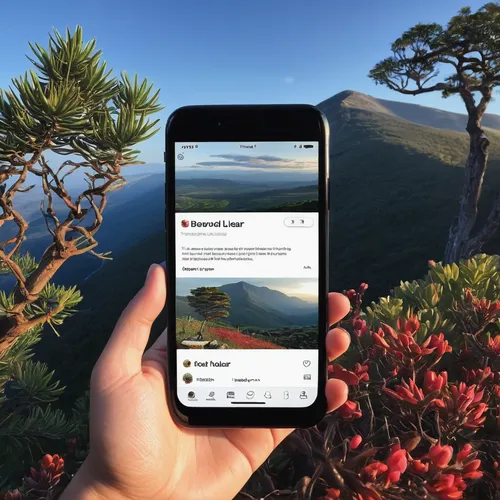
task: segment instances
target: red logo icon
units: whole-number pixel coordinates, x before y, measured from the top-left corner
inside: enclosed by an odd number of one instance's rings
[[[185,228],[189,227],[189,221],[185,219],[184,218],[181,222],[182,227]]]

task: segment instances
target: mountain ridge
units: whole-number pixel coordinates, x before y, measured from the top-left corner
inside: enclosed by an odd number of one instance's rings
[[[262,328],[278,328],[292,326],[311,326],[317,323],[317,305],[268,287],[252,285],[244,280],[216,287],[221,291],[227,294],[230,298],[230,304],[229,315],[226,321],[234,325]],[[186,296],[176,296],[177,316],[191,315],[197,319],[201,319],[189,305]]]
[[[446,111],[438,108],[430,107],[415,103],[410,103],[377,98],[352,90],[345,90],[337,94],[320,102],[317,106],[320,109],[326,114],[331,114],[332,111],[338,111],[338,107],[342,105],[347,108],[352,108],[363,109],[366,111],[386,114],[390,116],[408,121],[415,124],[446,130],[465,133],[466,115],[461,113]],[[500,115],[486,113],[483,118],[482,122],[484,127],[495,130],[500,131]]]

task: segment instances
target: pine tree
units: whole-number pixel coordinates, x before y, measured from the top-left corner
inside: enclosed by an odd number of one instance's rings
[[[20,336],[45,323],[54,326],[64,319],[66,304],[71,301],[72,291],[49,286],[49,282],[67,260],[86,252],[102,259],[110,259],[108,252],[96,252],[96,234],[101,226],[108,193],[125,185],[122,167],[143,162],[137,161],[138,152],[132,147],[156,134],[158,120],[151,121],[148,116],[162,109],[158,103],[159,91],[153,92],[153,85],[146,80],[139,82],[136,75],[132,80],[124,72],[119,80],[112,76],[96,47],[95,39],[84,44],[81,27],[77,27],[73,34],[67,29],[65,39],[57,30],[50,37],[47,50],[37,44],[30,44],[33,53],[30,59],[35,69],[12,81],[12,86],[0,94],[0,228],[7,222],[15,225],[17,234],[0,242],[0,262],[17,280],[11,293],[2,295],[0,314],[0,352],[6,349]],[[29,225],[14,203],[18,196],[34,188],[37,180],[45,195],[40,208],[53,241],[36,264],[20,252]],[[79,170],[85,175],[87,186],[78,196],[71,196],[66,186],[67,178]],[[55,201],[58,197],[64,204],[65,210],[56,209]],[[55,159],[60,155],[69,158],[54,165]]]

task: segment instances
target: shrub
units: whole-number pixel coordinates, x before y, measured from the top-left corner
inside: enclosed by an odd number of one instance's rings
[[[312,429],[297,431],[286,440],[255,475],[238,498],[341,499],[373,500],[377,499],[500,499],[500,256],[479,255],[469,260],[447,266],[430,262],[428,274],[421,280],[401,283],[390,295],[362,310],[363,297],[368,285],[346,292],[352,304],[351,315],[342,323],[353,339],[347,355],[328,366],[330,376],[344,380],[349,385],[349,399],[343,406]]]

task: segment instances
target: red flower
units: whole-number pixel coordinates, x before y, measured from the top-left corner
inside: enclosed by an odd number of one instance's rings
[[[500,355],[500,335],[496,335],[494,338],[490,338],[489,341],[488,345],[488,349],[496,356]]]
[[[215,336],[222,341],[229,341],[239,348],[258,349],[282,349],[284,348],[271,342],[254,338],[249,335],[243,334],[235,330],[231,330],[227,328],[217,327],[209,327],[208,329],[209,333]]]
[[[20,492],[17,488],[16,490],[7,492],[5,496],[5,500],[22,500],[22,497]]]
[[[338,412],[341,417],[346,420],[353,420],[361,417],[362,413],[359,407],[359,403],[348,400],[342,406],[338,408]]]
[[[53,462],[53,458],[50,454],[46,454],[42,459],[41,462],[41,466],[44,468],[48,468]]]
[[[494,374],[489,366],[484,369],[478,369],[476,370],[472,369],[468,370],[465,368],[461,368],[464,375],[465,382],[468,383],[482,384],[486,382],[490,379],[494,380]]]
[[[478,428],[482,426],[486,419],[486,413],[488,409],[487,401],[489,397],[489,393],[485,393],[485,390],[480,388],[476,385],[467,386],[463,381],[458,386],[451,384],[445,389],[443,388],[441,399],[436,402],[438,407],[442,429],[444,433],[455,432],[462,430],[469,429],[475,432]]]
[[[382,462],[376,461],[364,467],[361,471],[361,477],[366,481],[374,482],[388,470],[388,466]]]
[[[351,289],[346,292],[346,293],[347,298],[352,302],[354,302],[355,301],[357,297],[357,292],[353,289]]]
[[[483,474],[482,472],[478,470],[481,464],[481,460],[477,459],[473,460],[463,467],[463,478],[466,479],[470,479],[472,480],[480,478],[484,475]]]
[[[424,380],[423,388],[425,395],[435,391],[441,391],[442,388],[447,385],[448,381],[448,375],[446,371],[442,372],[438,375],[432,371],[428,371],[425,373]]]
[[[399,449],[391,453],[391,455],[387,458],[386,462],[388,469],[388,474],[387,479],[391,482],[396,482],[400,480],[401,474],[405,472],[407,468],[408,464],[406,455],[407,451],[403,449]]]
[[[428,455],[429,458],[435,466],[442,469],[447,467],[453,455],[453,448],[450,446],[445,446],[435,445],[430,448]]]
[[[369,368],[366,364],[361,365],[360,363],[356,363],[353,368],[354,373],[357,375],[360,381],[368,382],[369,380],[369,376],[368,372]]]
[[[410,468],[414,473],[419,474],[427,473],[429,469],[429,465],[428,463],[424,463],[420,460],[413,460],[410,465]]]
[[[457,463],[461,463],[467,460],[470,456],[473,449],[472,446],[468,443],[467,442],[457,454],[456,461]],[[474,454],[474,458],[476,455],[478,454]]]
[[[467,487],[460,474],[440,474],[437,479],[425,485],[426,489],[439,500],[457,500],[463,498],[463,492]]]
[[[331,378],[335,378],[344,381],[348,385],[359,385],[359,380],[358,376],[354,373],[345,369],[341,366],[337,364],[333,364],[328,366],[328,371],[331,377]]]
[[[382,351],[382,353],[392,359],[394,365],[401,366],[406,366],[413,369],[415,363],[421,360],[423,356],[429,355],[439,348],[442,351],[446,352],[449,348],[443,337],[432,335],[427,338],[423,343],[419,345],[414,338],[414,333],[418,330],[420,323],[416,317],[412,317],[408,319],[398,319],[398,329],[402,332],[396,332],[393,328],[386,324],[382,324],[378,331],[372,333],[372,340],[376,348]]]
[[[354,435],[350,440],[350,448],[354,450],[357,449],[360,445],[362,441],[362,437],[359,435]]]
[[[434,348],[436,353],[440,357],[446,353],[452,351],[452,347],[448,345],[450,344],[445,340],[443,332],[438,335],[434,335],[436,334],[431,335],[429,344],[428,345],[429,348]]]
[[[323,498],[326,500],[336,500],[340,499],[340,494],[341,494],[340,490],[332,488],[329,488],[325,497]]]
[[[353,327],[354,333],[357,337],[361,337],[363,335],[368,331],[368,327],[367,326],[366,321],[363,320],[359,318],[356,318],[353,322]]]
[[[397,323],[398,327],[398,330],[407,335],[413,336],[417,332],[420,327],[420,322],[416,316],[411,316],[407,319],[403,318],[399,318]]]
[[[395,385],[395,391],[387,388],[383,388],[383,391],[401,401],[404,401],[411,404],[416,404],[424,399],[424,394],[422,390],[416,385],[414,381],[410,379],[408,384],[403,379],[401,385]]]
[[[367,290],[369,288],[368,284],[363,282],[360,286],[359,288],[359,292],[360,294],[364,294]]]

